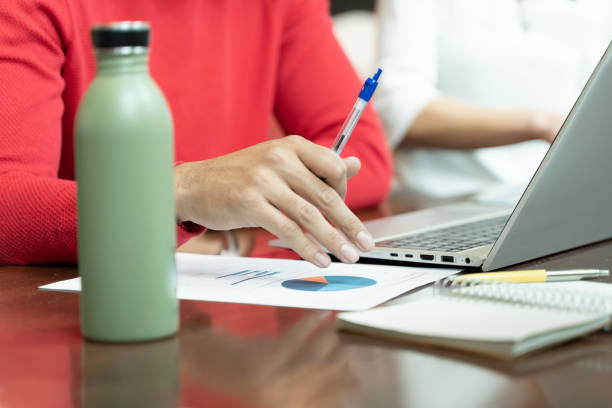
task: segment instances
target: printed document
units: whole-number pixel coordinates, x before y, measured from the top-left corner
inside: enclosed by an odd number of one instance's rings
[[[181,299],[254,304],[331,310],[352,311],[368,309],[411,290],[457,273],[459,269],[333,263],[330,267],[322,269],[302,260],[293,260],[206,255],[176,253],[177,279],[177,297]],[[40,289],[80,292],[80,277],[43,286]]]

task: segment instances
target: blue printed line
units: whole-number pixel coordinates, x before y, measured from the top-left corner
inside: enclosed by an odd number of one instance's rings
[[[239,284],[252,279],[256,279],[262,277],[272,276],[280,273],[278,272],[262,271],[264,272],[259,272],[257,273],[253,276],[231,284],[234,285]]]
[[[223,277],[239,276],[247,274],[251,272],[256,272],[254,271],[248,270],[245,270],[241,271],[217,277],[216,279],[225,278]]]

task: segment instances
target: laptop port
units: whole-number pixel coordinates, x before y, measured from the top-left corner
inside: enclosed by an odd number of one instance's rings
[[[441,260],[442,262],[446,262],[453,263],[454,261],[454,257],[452,256],[441,256]]]
[[[404,256],[407,258],[413,258],[413,255],[411,254],[405,254]]]
[[[394,257],[398,257],[398,253],[390,253],[390,256]]]
[[[466,258],[465,261],[466,264],[470,264],[471,261],[470,258]]]
[[[429,255],[421,254],[420,257],[422,260],[433,261],[434,259],[434,255]]]

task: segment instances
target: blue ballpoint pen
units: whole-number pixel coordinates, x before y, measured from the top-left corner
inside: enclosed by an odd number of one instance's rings
[[[331,148],[335,153],[340,154],[347,142],[350,136],[372,96],[378,84],[378,79],[383,71],[379,68],[377,72],[373,77],[366,80],[362,89],[350,113],[341,128]]]

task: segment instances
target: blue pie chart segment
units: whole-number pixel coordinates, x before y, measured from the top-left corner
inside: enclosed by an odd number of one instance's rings
[[[336,291],[342,291],[361,288],[374,285],[377,283],[374,279],[351,276],[316,276],[312,277],[288,280],[281,283],[283,287],[294,290],[307,291],[317,291],[321,292]]]

